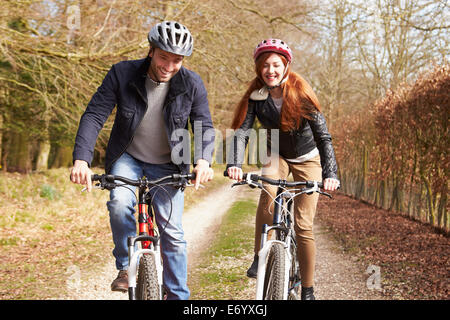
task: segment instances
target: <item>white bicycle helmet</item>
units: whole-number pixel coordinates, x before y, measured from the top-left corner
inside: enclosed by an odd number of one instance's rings
[[[187,28],[183,25],[177,22],[173,21],[164,21],[159,23],[152,28],[148,34],[148,41],[153,47],[157,47],[165,51],[179,55],[188,56],[192,55],[193,47],[193,39],[191,34]]]

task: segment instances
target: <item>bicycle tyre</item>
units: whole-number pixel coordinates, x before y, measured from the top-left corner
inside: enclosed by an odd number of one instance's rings
[[[137,283],[136,296],[137,300],[160,300],[160,290],[158,282],[158,278],[155,261],[152,255],[148,254],[143,254],[140,259],[138,271]]]
[[[285,270],[285,253],[283,245],[280,243],[273,243],[273,244],[268,255],[268,260],[267,262],[264,283],[263,300],[283,300],[284,296]]]

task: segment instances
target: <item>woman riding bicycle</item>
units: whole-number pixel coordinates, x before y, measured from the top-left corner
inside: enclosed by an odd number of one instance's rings
[[[242,180],[241,166],[248,141],[248,130],[252,128],[256,116],[264,128],[272,130],[279,129],[279,141],[268,141],[272,148],[267,150],[274,150],[273,145],[278,144],[278,154],[270,154],[271,162],[263,165],[262,176],[274,179],[286,179],[291,172],[295,181],[314,180],[324,182],[324,190],[332,191],[338,188],[337,166],[329,132],[317,98],[309,84],[299,75],[289,69],[292,62],[292,51],[285,42],[278,39],[267,39],[258,44],[254,51],[254,56],[256,76],[252,82],[236,108],[231,128],[236,130],[234,137],[233,161],[226,166],[230,179]],[[313,223],[319,194],[296,196],[294,204],[295,228],[302,285],[301,298],[305,300],[315,299],[313,292],[315,260],[315,247],[313,231]],[[269,194],[263,190],[260,196],[256,217],[255,240],[255,255],[253,263],[246,273],[250,277],[256,277],[262,225],[272,223],[271,211],[273,210],[272,200],[276,195],[276,187],[264,185]]]

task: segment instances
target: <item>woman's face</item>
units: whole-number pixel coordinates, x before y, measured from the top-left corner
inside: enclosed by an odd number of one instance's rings
[[[261,76],[267,86],[271,87],[279,84],[282,80],[285,68],[284,64],[280,56],[275,53],[271,53],[265,61],[261,70]]]

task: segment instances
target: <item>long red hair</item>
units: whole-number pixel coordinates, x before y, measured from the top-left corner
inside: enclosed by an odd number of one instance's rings
[[[288,79],[281,87],[283,91],[283,102],[281,110],[280,125],[281,130],[286,131],[294,130],[299,128],[302,118],[310,118],[309,113],[316,111],[321,111],[321,107],[317,98],[309,83],[298,74],[290,70],[290,66],[286,73]],[[256,61],[255,66],[256,77],[251,81],[247,90],[236,107],[232,123],[232,128],[236,130],[241,126],[247,114],[249,97],[254,90],[261,89],[265,84],[261,77],[261,73],[264,63],[272,52],[263,53]],[[279,55],[286,67],[287,61],[283,55]]]

